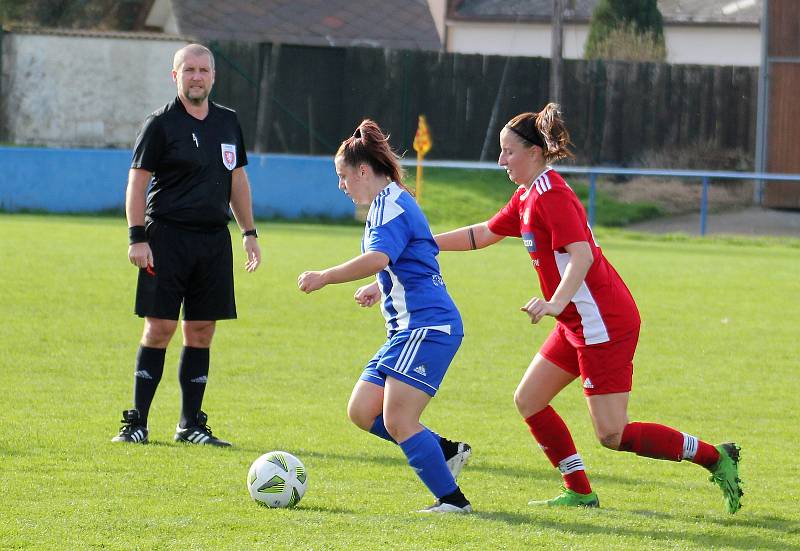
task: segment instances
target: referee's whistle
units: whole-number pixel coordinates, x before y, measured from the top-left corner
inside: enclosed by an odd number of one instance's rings
[[[196,147],[199,148],[199,142],[197,137],[196,137],[195,133],[192,133],[192,138],[194,142]]]

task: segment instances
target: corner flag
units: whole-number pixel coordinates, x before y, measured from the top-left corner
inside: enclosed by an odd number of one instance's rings
[[[430,132],[424,115],[419,115],[418,126],[413,142],[413,147],[417,154],[416,184],[415,186],[417,202],[421,202],[422,190],[422,160],[432,147],[432,142]]]

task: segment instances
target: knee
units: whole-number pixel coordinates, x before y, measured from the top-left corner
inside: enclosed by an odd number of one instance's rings
[[[597,437],[603,447],[614,450],[619,450],[621,442],[622,431],[618,430],[598,430]]]
[[[540,403],[541,401],[537,399],[534,393],[528,392],[523,392],[522,388],[518,387],[515,392],[513,397],[515,406],[522,417],[526,418],[543,409],[547,406],[547,403]]]
[[[171,340],[177,326],[177,322],[173,322],[168,320],[150,321],[148,319],[145,323],[142,339],[142,345],[153,348],[166,348]]]
[[[350,401],[347,408],[347,413],[348,417],[352,423],[363,430],[368,431],[371,429],[376,417],[363,409],[365,408],[360,407],[358,403]]]
[[[210,348],[215,329],[215,322],[207,322],[203,323],[199,322],[194,322],[184,326],[184,335],[185,345],[194,348]]]
[[[387,431],[396,441],[400,441],[397,436],[402,432],[402,424],[397,416],[388,416],[384,414],[384,425]]]
[[[384,425],[387,431],[397,443],[402,442],[417,432],[419,427],[419,422],[401,415],[393,415],[384,413]]]

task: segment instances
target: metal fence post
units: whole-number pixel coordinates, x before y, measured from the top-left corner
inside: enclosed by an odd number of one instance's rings
[[[706,234],[707,210],[708,208],[708,195],[709,179],[706,175],[702,179],[702,191],[701,195],[700,216],[700,235],[703,236]]]
[[[590,181],[589,186],[589,210],[588,214],[589,218],[589,225],[593,227],[595,219],[596,197],[596,173],[590,173],[589,177]]]

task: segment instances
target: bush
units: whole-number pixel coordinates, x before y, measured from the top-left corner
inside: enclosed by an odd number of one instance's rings
[[[666,52],[663,35],[663,19],[657,5],[657,0],[600,0],[593,13],[585,49],[585,59],[617,59],[643,61],[663,61],[666,57]]]
[[[666,49],[663,39],[659,40],[652,32],[639,33],[632,25],[625,25],[616,29],[612,29],[603,39],[594,44],[590,52],[587,46],[586,59],[593,59],[617,60],[639,62],[662,62],[666,60]]]
[[[634,177],[627,182],[608,185],[601,188],[619,201],[628,202],[644,202],[657,204],[667,213],[674,214],[698,212],[700,207],[701,184],[698,178],[678,178]],[[710,142],[702,142],[688,146],[648,151],[639,158],[637,165],[655,169],[680,169],[710,171],[751,171],[753,167],[753,154],[738,149],[722,148]],[[709,189],[709,208],[713,211],[719,211],[733,209],[751,205],[753,198],[753,182],[748,180],[728,179],[711,179]]]
[[[752,152],[734,148],[723,148],[711,142],[698,142],[693,144],[679,147],[663,148],[647,151],[641,155],[637,162],[638,166],[654,168],[666,168],[704,170],[749,171],[754,170],[754,160]]]

